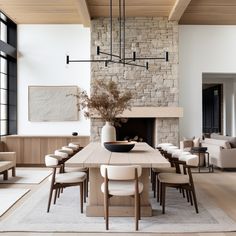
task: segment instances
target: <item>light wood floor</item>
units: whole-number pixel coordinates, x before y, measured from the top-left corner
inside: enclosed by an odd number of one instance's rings
[[[196,173],[193,175],[194,177],[196,188],[197,189],[199,188],[207,192],[220,208],[226,212],[230,217],[236,221],[236,172],[225,172],[217,171],[214,173]],[[12,233],[0,233],[1,235],[8,236],[17,236],[15,235],[24,236],[22,235],[33,236],[47,235],[51,236],[54,235],[63,236],[68,235],[73,236],[77,235],[82,236],[104,236],[102,235],[111,236],[133,236],[137,234],[135,233],[86,233],[45,233],[23,232],[16,232]],[[31,189],[30,193],[25,196],[16,203],[8,212],[3,215],[0,219],[1,220],[5,218],[10,214],[25,201],[42,185],[47,181],[47,179],[39,185],[7,184],[1,184],[1,187],[8,188],[26,188]],[[159,236],[163,235],[164,236],[236,236],[236,232],[231,232],[225,233],[188,233],[174,234],[142,233],[138,233],[138,235],[143,236]]]

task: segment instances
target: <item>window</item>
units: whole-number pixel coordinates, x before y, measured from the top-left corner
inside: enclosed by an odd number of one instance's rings
[[[0,136],[8,135],[17,133],[17,70],[16,72],[17,65],[16,52],[17,32],[17,28],[16,24],[9,19],[2,13],[0,13]]]

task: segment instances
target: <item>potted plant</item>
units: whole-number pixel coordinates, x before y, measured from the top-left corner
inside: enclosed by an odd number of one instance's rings
[[[111,80],[107,82],[103,80],[94,80],[92,83],[91,95],[89,96],[86,91],[79,91],[77,95],[79,109],[84,110],[85,117],[90,118],[99,116],[105,123],[102,129],[101,136],[101,143],[112,141],[116,141],[116,133],[115,129],[114,124],[116,117],[122,114],[125,109],[130,109],[130,101],[132,97],[132,93],[129,91],[121,92],[118,88],[118,84]]]

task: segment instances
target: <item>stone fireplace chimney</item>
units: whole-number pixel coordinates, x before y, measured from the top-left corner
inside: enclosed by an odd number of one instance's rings
[[[167,18],[156,17],[145,17],[135,18],[126,18],[126,57],[132,57],[132,53],[135,49],[137,57],[163,57],[165,51],[169,51],[169,61],[159,60],[149,61],[149,70],[142,68],[132,66],[116,64],[112,64],[107,67],[102,63],[92,63],[91,68],[91,82],[95,79],[112,80],[118,83],[120,90],[129,90],[135,94],[132,100],[132,107],[150,107],[154,108],[167,107],[175,109],[178,108],[179,102],[178,75],[178,22],[169,22]],[[155,129],[155,145],[161,142],[171,142],[178,145],[179,139],[179,114],[170,116],[161,114],[156,116]],[[102,51],[109,51],[109,41],[110,37],[109,30],[109,18],[99,18],[92,21],[91,34],[91,58],[98,59],[95,48],[99,45]],[[96,141],[100,139],[101,128],[103,124],[99,118],[93,118],[91,121],[91,140]],[[118,20],[113,20],[113,51],[118,54],[119,47],[119,35]],[[150,117],[154,117],[151,110]],[[142,113],[139,118],[143,118]],[[145,117],[149,116],[146,112]],[[143,61],[139,63],[145,63]]]

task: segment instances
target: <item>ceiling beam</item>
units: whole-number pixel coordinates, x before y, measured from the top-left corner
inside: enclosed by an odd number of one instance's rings
[[[81,22],[84,26],[85,27],[90,27],[91,23],[91,19],[88,7],[86,0],[75,0],[78,12],[80,16],[81,20]]]
[[[192,0],[176,0],[174,5],[169,15],[169,20],[172,21],[179,21],[181,17],[185,11],[187,7],[191,1]]]

